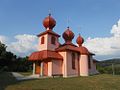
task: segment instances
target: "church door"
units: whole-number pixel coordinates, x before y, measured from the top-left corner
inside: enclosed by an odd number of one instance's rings
[[[44,62],[44,69],[43,67],[44,76],[48,76],[48,62]]]
[[[35,64],[35,74],[40,74],[40,64],[41,63],[37,62]]]

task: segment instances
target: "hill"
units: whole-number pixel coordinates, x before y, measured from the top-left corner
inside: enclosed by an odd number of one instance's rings
[[[102,61],[99,61],[97,64],[97,68],[100,73],[104,73],[111,74],[115,73],[116,74],[120,74],[120,58],[115,58],[117,59],[110,59]]]

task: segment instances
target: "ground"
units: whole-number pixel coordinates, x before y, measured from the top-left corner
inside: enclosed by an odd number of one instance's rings
[[[120,90],[120,76],[118,75],[116,75],[112,76],[114,75],[103,74],[91,76],[85,77],[80,77],[64,78],[60,77],[50,78],[37,79],[31,80],[18,81],[13,77],[11,73],[5,72],[7,73],[3,72],[5,73],[0,73],[0,90]]]

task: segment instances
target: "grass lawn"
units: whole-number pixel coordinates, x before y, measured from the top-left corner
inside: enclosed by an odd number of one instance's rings
[[[120,76],[114,76],[106,74],[97,75],[86,77],[80,77],[64,78],[49,78],[43,79],[31,80],[21,81],[17,81],[12,77],[10,73],[1,73],[0,76],[0,87],[3,87],[4,89],[1,88],[1,90],[120,90]]]

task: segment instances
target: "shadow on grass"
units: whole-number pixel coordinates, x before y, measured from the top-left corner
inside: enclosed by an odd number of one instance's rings
[[[11,85],[16,85],[22,82],[31,81],[31,80],[38,80],[38,79],[27,79],[27,80],[20,80],[18,81],[12,74],[11,72],[0,72],[0,90],[6,90],[7,87]],[[22,88],[22,87],[17,88],[17,90],[34,90],[31,88],[28,87],[28,88],[24,88],[24,87]],[[39,90],[46,90],[46,89],[39,89]],[[16,90],[16,88],[15,89],[12,88],[12,90]],[[9,90],[11,90],[10,88]],[[8,90],[8,89],[7,89]]]
[[[16,84],[18,81],[14,78],[16,77],[13,77],[12,73],[8,72],[0,72],[0,90],[5,90],[6,87],[12,84]]]

